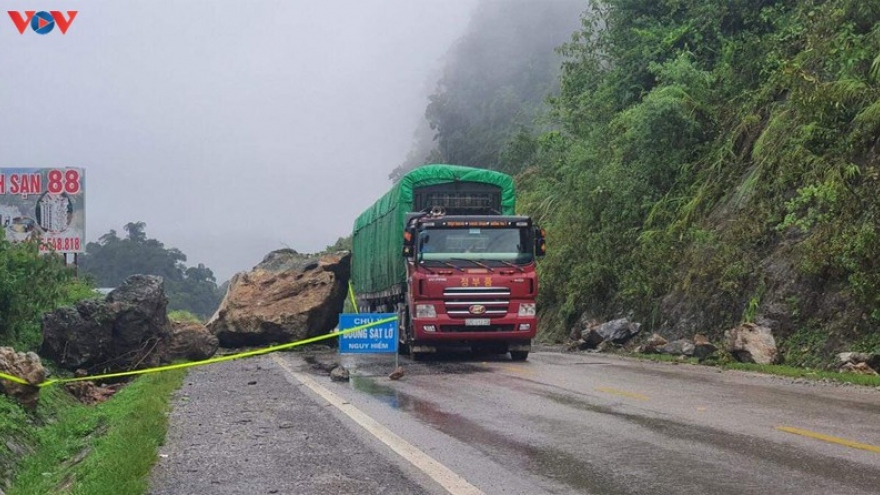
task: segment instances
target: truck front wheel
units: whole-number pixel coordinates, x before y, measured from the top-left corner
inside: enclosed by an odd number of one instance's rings
[[[528,357],[529,353],[529,351],[510,351],[511,359],[513,361],[526,361]]]

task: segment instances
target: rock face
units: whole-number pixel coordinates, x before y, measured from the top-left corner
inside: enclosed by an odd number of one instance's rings
[[[775,340],[769,328],[751,323],[747,323],[725,332],[725,349],[734,356],[738,361],[743,362],[762,364],[772,364],[776,362],[778,354]]]
[[[271,253],[250,272],[235,275],[231,281],[227,293],[218,310],[207,324],[208,329],[218,337],[220,345],[227,347],[251,346],[294,341],[326,333],[335,327],[346,295],[346,284],[350,274],[350,255],[346,253],[326,255],[319,258],[309,258],[290,250],[282,250]]]
[[[166,312],[167,302],[161,277],[142,275],[133,275],[126,280],[124,284],[110,293],[104,301],[90,300],[80,302],[74,307],[61,308],[42,316],[43,343],[40,354],[53,360],[65,369],[114,370],[143,368],[157,365],[163,361],[163,357],[159,351],[161,341],[168,338],[170,330]]]
[[[19,384],[5,380],[0,380],[0,389],[3,393],[16,399],[27,409],[32,410],[36,407],[39,395],[39,389],[36,385],[46,380],[47,373],[40,360],[39,356],[32,352],[27,353],[15,352],[11,347],[0,347],[0,372],[21,378],[34,386]]]

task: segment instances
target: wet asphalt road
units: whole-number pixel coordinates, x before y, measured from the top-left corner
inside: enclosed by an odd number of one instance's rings
[[[310,373],[318,382],[487,494],[798,494],[878,494],[880,485],[880,391],[867,388],[793,382],[788,379],[701,367],[647,362],[601,355],[537,352],[522,364],[501,357],[473,358],[465,354],[422,363],[402,362],[407,372],[400,382],[386,378],[393,367],[393,355],[343,356],[342,361],[352,372],[351,383],[334,383],[296,352],[279,356],[290,368]],[[308,428],[323,428],[332,435],[311,434],[329,458],[337,450],[336,475],[322,463],[320,479],[346,480],[350,454],[372,459],[371,472],[362,471],[351,479],[369,480],[375,484],[338,486],[336,493],[443,493],[439,486],[299,383],[269,360],[263,360],[261,371],[286,381],[288,392],[306,412],[323,412],[321,421],[288,418],[297,425],[275,433],[304,435]],[[275,493],[331,493],[310,488],[307,477],[299,476],[300,484],[291,484]],[[167,450],[186,435],[173,419]],[[157,491],[153,493],[268,493],[264,491]],[[154,475],[154,487],[165,482],[157,472],[170,472],[165,458]],[[298,457],[303,444],[288,438],[290,456]],[[339,360],[339,355],[317,355],[319,363]],[[253,361],[223,364],[247,366]]]

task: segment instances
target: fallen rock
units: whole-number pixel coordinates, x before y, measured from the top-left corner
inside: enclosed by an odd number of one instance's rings
[[[708,343],[703,344],[696,344],[693,353],[693,357],[696,357],[698,360],[703,361],[716,353],[718,349],[714,344]]]
[[[110,293],[105,300],[88,300],[44,314],[42,321],[43,342],[40,354],[54,361],[63,368],[73,370],[81,368],[107,370],[137,369],[158,365],[162,362],[162,356],[157,350],[161,340],[168,337],[167,301],[161,276],[133,275],[126,280],[124,284]]]
[[[612,351],[616,346],[610,341],[606,340],[601,342],[597,347],[596,345],[595,351],[600,353],[604,353]]]
[[[167,339],[163,340],[161,352],[165,360],[173,361],[178,359],[195,360],[204,360],[213,356],[217,351],[219,344],[219,339],[209,331],[205,325],[194,322],[171,322],[170,331]]]
[[[760,326],[753,323],[746,323],[725,332],[725,349],[740,362],[763,364],[772,364],[776,362],[778,353],[775,340],[769,327]]]
[[[632,322],[625,318],[605,322],[594,329],[603,340],[616,344],[624,344],[639,332],[640,324]]]
[[[404,376],[405,372],[403,367],[402,366],[398,366],[389,375],[389,379],[394,380],[398,380]]]
[[[693,356],[695,348],[694,343],[686,339],[678,339],[656,349],[660,354],[666,354],[676,356]]]
[[[604,339],[595,329],[591,329],[583,331],[580,338],[577,342],[577,348],[581,350],[595,349]]]
[[[32,352],[25,353],[16,351],[10,347],[0,347],[0,372],[20,378],[31,385],[25,385],[5,380],[0,380],[0,389],[4,394],[13,398],[29,410],[35,410],[39,397],[40,389],[36,386],[46,380],[47,373],[41,362],[39,356]]]
[[[350,272],[350,254],[344,253],[325,255],[319,258],[306,258],[291,250],[282,250],[271,253],[250,272],[236,274],[230,282],[227,293],[218,310],[206,326],[219,340],[220,345],[227,347],[254,346],[295,341],[327,333],[335,327],[346,296],[346,285]]]
[[[600,325],[600,321],[590,317],[589,315],[585,313],[578,320],[571,329],[569,337],[571,341],[577,341],[583,339],[586,332],[599,326]]]
[[[694,337],[694,349],[693,356],[702,361],[714,354],[719,349],[709,341],[708,337],[702,334],[696,334]]]
[[[658,349],[666,345],[668,341],[660,335],[654,332],[647,340],[636,348],[634,352],[645,354],[654,354],[658,352]]]
[[[336,367],[331,370],[330,375],[331,381],[338,382],[345,382],[349,381],[350,377],[350,373],[345,367],[340,365]]]
[[[82,403],[88,405],[93,405],[101,403],[107,400],[118,391],[121,384],[108,386],[99,386],[91,381],[81,381],[77,382],[72,382],[64,384],[64,388],[72,395],[78,399]]]
[[[880,370],[880,355],[871,353],[853,352],[845,352],[837,355],[838,366],[843,366],[847,364],[857,364],[864,363],[875,370]]]
[[[839,371],[841,372],[852,373],[862,375],[878,375],[878,372],[872,368],[865,362],[861,362],[859,363],[846,363],[840,367]]]
[[[657,354],[657,348],[648,344],[641,344],[635,348],[634,352],[641,354]]]

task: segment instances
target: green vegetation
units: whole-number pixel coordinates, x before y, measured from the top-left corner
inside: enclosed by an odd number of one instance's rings
[[[64,493],[90,495],[140,494],[146,491],[148,474],[157,457],[157,450],[164,440],[167,424],[168,403],[172,393],[181,385],[185,371],[175,371],[141,376],[106,402],[95,406],[85,406],[77,402],[61,388],[53,387],[43,390],[36,417],[31,417],[4,397],[0,397],[0,437],[14,439],[23,446],[33,445],[33,452],[18,461],[9,495],[28,495]],[[0,453],[0,466],[8,462],[13,455],[5,449]]]
[[[449,50],[448,63],[425,112],[426,121],[416,135],[418,141],[406,161],[390,174],[395,181],[417,166],[428,163],[445,163],[492,169],[512,174],[522,170],[524,163],[505,158],[511,150],[524,144],[516,136],[550,128],[539,117],[547,108],[545,97],[558,87],[560,58],[554,51],[555,47],[568,39],[571,31],[577,27],[577,18],[586,6],[583,0],[536,1],[532,0],[481,1],[472,19],[466,34]]]
[[[756,372],[783,376],[795,378],[804,378],[812,380],[823,380],[867,386],[871,386],[875,387],[880,386],[880,376],[864,375],[828,371],[784,365],[764,365],[732,362],[722,366],[727,369]]]
[[[328,245],[324,250],[323,253],[333,253],[341,251],[351,251],[352,247],[352,237],[350,234],[349,236],[343,237],[338,238],[336,242],[332,245]]]
[[[86,252],[80,259],[80,266],[83,271],[93,277],[100,287],[116,287],[122,284],[127,277],[134,274],[158,275],[164,277],[165,289],[169,302],[169,309],[190,311],[202,318],[210,317],[216,309],[223,295],[218,289],[213,272],[203,264],[193,267],[185,267],[186,255],[176,248],[166,248],[162,242],[147,237],[145,230],[146,225],[142,222],[131,222],[124,226],[127,233],[126,238],[119,238],[114,229],[101,237],[98,242],[87,243]]]
[[[863,375],[822,370],[808,367],[799,367],[788,365],[764,365],[749,363],[738,363],[728,356],[723,356],[700,363],[696,358],[684,358],[677,356],[658,354],[633,354],[628,356],[643,360],[680,364],[716,366],[726,369],[761,373],[794,378],[801,378],[820,381],[829,381],[867,386],[880,387],[880,376]]]
[[[168,313],[168,317],[170,321],[174,322],[187,323],[201,323],[204,321],[196,315],[188,311],[182,310],[175,310]]]
[[[602,319],[628,314],[646,325],[642,328],[679,336],[702,332],[712,337],[739,323],[771,318],[786,362],[820,366],[835,352],[853,347],[878,351],[880,316],[880,194],[880,161],[877,154],[880,114],[880,3],[855,0],[804,1],[786,0],[609,0],[591,2],[578,31],[557,50],[563,57],[558,93],[549,97],[550,110],[514,136],[507,131],[519,121],[499,113],[499,119],[438,119],[437,108],[484,108],[443,83],[428,108],[440,145],[432,151],[436,159],[449,162],[473,160],[467,164],[496,168],[518,172],[520,212],[533,215],[548,232],[549,253],[540,267],[543,338],[562,339],[583,313]],[[494,41],[473,28],[468,49],[450,62],[450,71],[480,61],[474,53],[491,50]],[[458,133],[481,138],[481,153],[459,153],[467,146],[448,147],[443,140]],[[479,87],[484,80],[471,77],[468,82]],[[530,99],[520,115],[529,115]]]
[[[64,305],[68,305],[82,299],[97,296],[87,281],[76,278],[76,272],[65,266],[62,258],[56,255],[39,253],[39,245],[35,242],[12,244],[0,237],[0,346],[10,346],[19,351],[36,351],[42,343],[41,324],[42,314]]]

